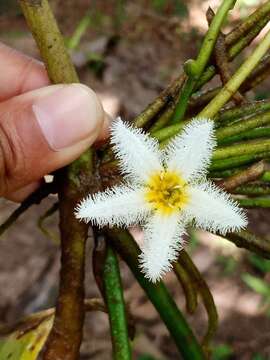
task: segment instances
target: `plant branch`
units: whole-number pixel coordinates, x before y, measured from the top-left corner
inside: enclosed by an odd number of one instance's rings
[[[262,173],[263,174],[267,167],[265,161],[261,161],[252,165],[246,169],[235,174],[222,181],[218,182],[218,185],[228,191],[232,191],[233,190],[239,186],[251,181],[253,181],[261,177]]]
[[[226,18],[228,13],[233,7],[235,3],[235,0],[223,0],[221,4],[211,22],[211,24],[205,36],[200,50],[198,56],[196,60],[190,60],[184,65],[185,71],[188,76],[188,78],[181,92],[173,114],[171,122],[176,123],[182,120],[185,114],[188,105],[188,101],[195,87],[195,84],[202,74],[209,60],[213,50],[220,31],[220,29]]]
[[[34,204],[38,204],[45,198],[52,193],[56,193],[56,187],[54,183],[49,183],[43,185],[34,192],[27,197],[19,206],[15,211],[11,213],[7,219],[0,226],[0,237],[22,214]]]
[[[104,293],[109,315],[111,332],[111,336],[113,347],[113,358],[116,360],[131,360],[131,351],[128,336],[128,332],[126,314],[121,280],[117,256],[109,243],[106,250],[105,261],[103,265],[103,275]]]
[[[256,66],[269,49],[270,45],[270,31],[268,31],[264,38],[259,44],[254,51],[245,61],[235,73],[232,77],[217,95],[212,100],[199,114],[200,117],[213,118],[223,106],[231,97],[238,89],[243,82],[248,76]]]
[[[74,218],[73,209],[81,198],[93,190],[94,179],[92,175],[92,151],[88,150],[77,160],[69,166],[57,173],[56,180],[58,184],[59,192],[60,225],[62,257],[61,261],[60,286],[53,328],[49,337],[44,355],[44,360],[77,360],[79,356],[79,350],[82,338],[82,332],[84,317],[84,252],[88,229],[87,225],[79,222]],[[21,7],[29,27],[35,39],[47,69],[50,78],[53,83],[71,83],[78,82],[78,78],[65,46],[64,41],[58,27],[47,0],[20,0]]]
[[[234,233],[230,233],[226,235],[226,239],[234,243],[237,247],[242,248],[244,248],[261,256],[265,258],[270,259],[270,241],[266,239],[259,237],[252,233],[248,231],[239,231],[241,232]]]

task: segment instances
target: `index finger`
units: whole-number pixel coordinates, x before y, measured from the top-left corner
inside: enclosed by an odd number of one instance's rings
[[[44,65],[40,62],[23,54],[18,51],[7,46],[0,42],[0,70],[1,68],[0,77],[0,101],[6,100],[14,96],[48,85],[50,82]]]

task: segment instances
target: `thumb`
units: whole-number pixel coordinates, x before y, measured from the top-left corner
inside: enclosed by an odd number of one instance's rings
[[[95,141],[101,134],[105,116],[102,106],[95,93],[89,88],[80,84],[54,85],[20,95],[0,104],[0,196],[6,196],[19,189],[39,180],[46,174],[66,165],[75,159]]]

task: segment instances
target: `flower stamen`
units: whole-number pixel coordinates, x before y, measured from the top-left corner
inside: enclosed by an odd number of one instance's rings
[[[166,170],[161,172],[155,173],[151,176],[149,180],[145,186],[145,198],[152,208],[157,211],[165,215],[169,215],[173,213],[182,209],[188,201],[189,198],[187,190],[187,184],[183,179],[177,172],[171,171]]]

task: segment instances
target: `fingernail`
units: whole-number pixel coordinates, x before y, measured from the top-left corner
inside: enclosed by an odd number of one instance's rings
[[[96,137],[102,125],[103,119],[103,110],[94,92],[86,86],[79,84],[71,84],[59,88],[57,86],[55,91],[51,91],[47,94],[38,98],[33,105],[33,111],[45,138],[52,149],[58,151],[64,148],[72,146],[79,142],[88,138]]]

